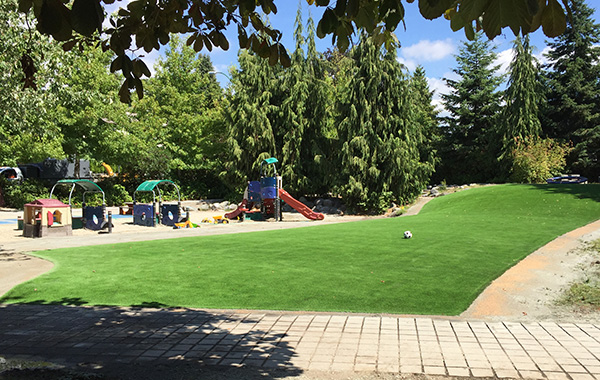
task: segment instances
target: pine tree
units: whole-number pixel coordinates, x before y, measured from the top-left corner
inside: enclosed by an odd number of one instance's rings
[[[543,129],[547,136],[565,141],[571,141],[575,147],[566,164],[573,170],[594,179],[600,175],[600,162],[598,158],[600,151],[600,103],[598,99],[600,95],[600,67],[598,63],[600,49],[597,45],[600,40],[600,26],[592,19],[593,11],[583,0],[571,0],[572,17],[568,19],[567,27],[564,34],[549,42],[550,50],[546,56],[550,62],[545,67],[546,86],[548,87],[547,106],[544,111]]]
[[[340,104],[339,116],[340,116],[339,138],[341,142],[341,176],[340,191],[348,204],[356,209],[381,211],[393,201],[401,202],[411,200],[418,194],[427,183],[432,170],[431,163],[419,161],[419,151],[417,145],[419,140],[418,131],[411,117],[412,106],[409,96],[409,85],[396,56],[395,50],[389,51],[383,55],[371,39],[363,36],[352,54],[356,65],[355,72],[349,82],[347,101]]]
[[[229,155],[224,164],[225,170],[222,174],[234,187],[243,188],[248,180],[258,179],[260,164],[263,160],[270,157],[277,157],[280,152],[277,148],[275,130],[272,120],[276,120],[282,100],[281,89],[281,66],[270,66],[261,58],[243,49],[238,56],[239,69],[231,72],[232,77],[228,111],[225,116],[228,133],[226,144]]]
[[[410,92],[413,105],[413,117],[415,125],[419,127],[421,139],[417,142],[419,147],[420,155],[420,161],[425,162],[437,163],[438,162],[435,146],[439,143],[440,138],[439,129],[439,122],[438,118],[439,112],[433,103],[433,93],[429,88],[425,70],[422,66],[418,66],[413,73],[410,82]]]
[[[501,161],[505,163],[505,176],[510,175],[507,171],[511,164],[511,153],[517,141],[522,141],[526,139],[535,138],[541,135],[540,108],[544,99],[542,86],[540,80],[537,60],[533,57],[528,34],[524,38],[518,37],[514,40],[514,57],[510,64],[508,85],[504,95],[504,106],[502,122],[500,124],[503,143],[502,153],[500,157]]]
[[[500,148],[498,132],[496,126],[500,109],[501,92],[497,89],[503,78],[495,74],[500,66],[493,66],[496,56],[488,40],[479,32],[472,41],[466,42],[456,57],[458,67],[452,70],[461,78],[457,80],[445,79],[452,92],[442,95],[445,107],[450,114],[446,119],[443,129],[444,139],[440,149],[441,162],[439,176],[452,183],[485,182],[494,180],[497,175],[497,160]]]
[[[508,85],[504,95],[505,106],[503,120],[503,139],[505,147],[516,137],[522,138],[539,136],[541,133],[540,110],[540,106],[543,100],[542,86],[541,86],[537,61],[532,54],[532,49],[529,43],[529,35],[523,38],[517,37],[514,43],[514,48],[515,55],[510,65]]]
[[[318,55],[315,45],[315,30],[313,21],[310,17],[307,23],[308,35],[304,38],[300,5],[296,20],[296,28],[294,37],[296,42],[296,48],[292,56],[292,66],[285,71],[284,87],[286,94],[280,109],[281,113],[276,130],[276,134],[282,134],[282,142],[281,147],[282,173],[285,183],[286,189],[297,194],[319,194],[329,190],[328,183],[324,168],[326,164],[327,146],[326,129],[331,120],[330,113],[332,99],[330,95],[331,87],[325,79],[322,59]]]

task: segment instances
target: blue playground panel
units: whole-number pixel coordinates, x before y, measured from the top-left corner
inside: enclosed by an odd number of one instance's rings
[[[83,211],[86,222],[85,224],[85,228],[91,230],[98,230],[102,229],[104,222],[104,208],[101,206],[93,207],[89,206],[85,207]]]
[[[134,204],[133,217],[133,222],[135,225],[150,226],[155,226],[154,206],[146,204]]]
[[[180,221],[179,209],[179,205],[162,205],[161,208],[161,222],[163,225],[172,226]]]

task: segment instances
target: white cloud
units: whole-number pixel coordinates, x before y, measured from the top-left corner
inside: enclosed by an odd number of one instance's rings
[[[510,63],[513,59],[514,55],[514,50],[512,48],[501,51],[498,55],[496,59],[493,64],[494,66],[499,65],[500,65],[499,72],[500,74],[504,74],[508,72],[509,67]]]
[[[402,56],[420,62],[426,62],[442,60],[451,55],[457,50],[454,42],[450,38],[443,40],[437,40],[433,41],[427,40],[422,40],[417,43],[407,47],[403,47],[399,50]]]
[[[538,54],[534,54],[534,57],[538,60],[541,65],[544,65],[550,63],[550,60],[545,56],[551,49],[549,46],[545,46],[542,51]]]

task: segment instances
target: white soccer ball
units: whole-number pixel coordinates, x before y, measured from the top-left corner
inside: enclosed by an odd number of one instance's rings
[[[405,231],[404,234],[404,238],[407,239],[412,238],[412,234],[411,231]]]

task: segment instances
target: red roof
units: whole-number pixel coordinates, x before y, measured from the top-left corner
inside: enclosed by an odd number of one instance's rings
[[[48,208],[53,207],[57,208],[66,207],[70,207],[57,199],[38,199],[34,201],[25,205],[25,206],[38,207],[44,207]]]

